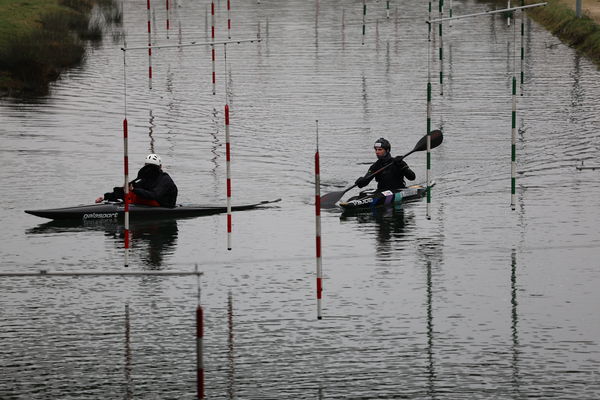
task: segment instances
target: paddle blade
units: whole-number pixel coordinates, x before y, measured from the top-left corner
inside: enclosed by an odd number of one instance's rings
[[[434,130],[430,132],[431,142],[431,149],[439,146],[443,141],[443,135],[441,130]],[[418,142],[412,152],[423,151],[427,149],[427,135],[424,135]]]
[[[330,208],[334,207],[336,203],[340,200],[347,190],[344,191],[332,192],[331,192],[321,196],[321,208]]]

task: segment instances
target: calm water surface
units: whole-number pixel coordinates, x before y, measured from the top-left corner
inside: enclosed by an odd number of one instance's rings
[[[600,184],[598,171],[576,171],[576,164],[600,165],[600,71],[530,20],[525,25],[525,85],[518,99],[518,170],[516,211],[510,209],[511,80],[515,67],[515,32],[500,15],[457,21],[444,29],[444,96],[439,96],[437,37],[428,47],[425,2],[392,3],[391,19],[385,19],[385,2],[369,2],[365,45],[361,45],[362,1],[291,1],[232,2],[232,37],[244,39],[262,35],[262,43],[227,45],[227,69],[222,46],[217,47],[217,91],[212,95],[210,48],[155,50],[153,89],[148,90],[146,53],[128,52],[125,80],[121,47],[147,43],[145,1],[124,2],[125,25],[108,33],[101,45],[89,48],[86,64],[66,72],[47,98],[28,101],[0,100],[3,201],[0,246],[1,272],[49,270],[115,270],[123,266],[123,227],[115,222],[63,227],[26,214],[22,210],[85,204],[122,181],[122,120],[126,115],[130,128],[130,166],[135,172],[148,152],[158,152],[178,185],[180,203],[225,203],[225,102],[231,106],[233,202],[242,203],[282,197],[278,206],[234,214],[233,251],[226,250],[226,216],[132,224],[131,270],[192,270],[196,263],[204,273],[200,286],[205,316],[204,356],[207,397],[228,399],[371,398],[452,399],[522,398],[591,399],[600,397],[600,317],[598,313],[600,272]],[[195,397],[195,311],[198,287],[195,277],[1,278],[0,283],[0,399],[182,399]],[[444,128],[445,142],[432,153],[432,174],[436,182],[429,221],[424,202],[407,206],[402,212],[341,218],[340,210],[323,211],[324,319],[316,320],[313,185],[315,120],[319,120],[322,192],[348,187],[374,159],[372,144],[381,135],[391,140],[394,155],[408,152],[425,132],[428,58],[433,82],[433,128]],[[152,42],[160,44],[208,40],[206,4],[183,0],[172,5],[170,38],[166,37],[164,4],[154,4]],[[226,2],[216,3],[217,39],[226,39]],[[421,180],[425,179],[425,155],[417,152],[406,159]],[[483,4],[454,2],[455,16],[486,10]]]

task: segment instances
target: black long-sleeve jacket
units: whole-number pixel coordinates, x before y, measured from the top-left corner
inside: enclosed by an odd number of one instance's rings
[[[370,166],[366,176],[371,174],[390,163],[395,163],[388,167],[374,176],[374,177],[378,184],[376,188],[380,191],[387,190],[392,190],[406,187],[404,179],[405,178],[411,181],[416,178],[415,172],[410,169],[405,161],[401,161],[400,163],[395,162],[394,159],[389,152],[385,156],[378,160]],[[366,186],[373,178],[366,180],[362,186]]]
[[[177,198],[178,191],[177,187],[169,175],[169,174],[157,168],[149,174],[143,174],[141,169],[138,178],[142,178],[133,184],[133,193],[145,199],[157,201],[162,207],[175,207]]]

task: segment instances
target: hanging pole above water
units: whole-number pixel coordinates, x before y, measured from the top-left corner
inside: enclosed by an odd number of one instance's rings
[[[199,276],[203,274],[203,273],[196,270],[194,271],[147,271],[143,270],[133,271],[125,271],[121,270],[113,271],[69,271],[71,272],[61,271],[40,270],[35,272],[4,272],[0,273],[0,277],[70,277],[87,276],[91,277],[106,276],[187,276],[194,275]]]
[[[246,43],[261,42],[261,39],[244,39],[221,41],[217,41],[203,42],[199,43],[193,42],[182,44],[162,45],[158,45],[150,46],[152,49],[182,48],[187,47],[191,47],[210,46],[224,44],[237,44]],[[123,51],[146,50],[149,46],[139,46],[135,47],[122,47],[121,50]]]
[[[432,20],[424,21],[429,24],[440,23],[446,21],[454,20],[472,17],[484,15],[487,15],[499,13],[508,12],[516,10],[531,8],[542,6],[546,6],[548,3],[544,1],[543,3],[539,3],[517,7],[513,7],[504,9],[496,10],[491,10],[483,12],[450,17],[441,18]]]

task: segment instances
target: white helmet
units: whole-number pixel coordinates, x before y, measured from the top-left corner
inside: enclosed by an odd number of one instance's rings
[[[146,157],[145,162],[145,164],[150,164],[160,166],[162,165],[162,161],[160,157],[156,154],[150,154]]]

